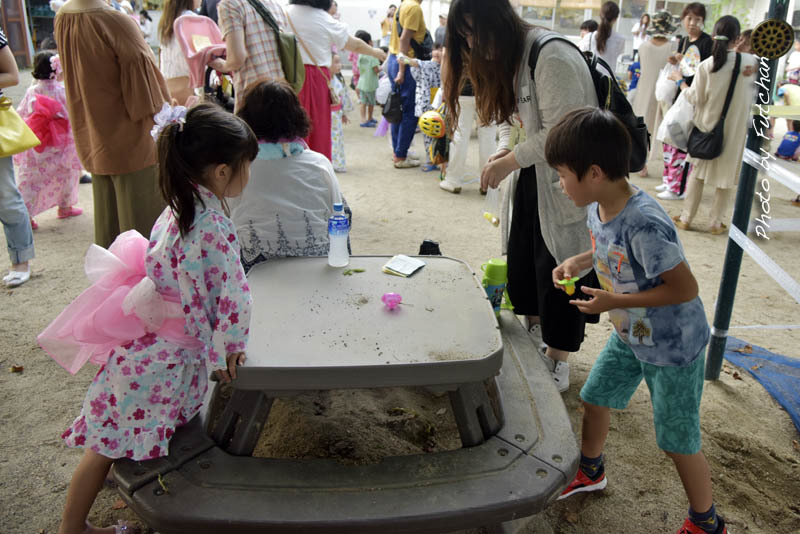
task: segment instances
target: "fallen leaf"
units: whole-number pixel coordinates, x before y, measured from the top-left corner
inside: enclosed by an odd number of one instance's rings
[[[733,349],[733,352],[737,352],[745,354],[752,354],[753,352],[753,348],[751,345],[747,344],[742,347],[737,349]]]
[[[573,512],[567,512],[565,515],[565,519],[568,523],[573,524],[577,523],[579,518],[577,513]]]
[[[799,444],[797,440],[792,440],[792,444],[795,450],[796,450],[800,451],[800,442]]]
[[[126,503],[121,499],[119,499],[112,505],[112,509],[117,510],[123,509],[127,507]]]
[[[750,369],[754,371],[756,371],[762,367],[761,365],[755,365],[750,368]]]
[[[440,416],[445,414],[447,410],[445,409],[447,408],[443,408],[439,410],[434,413],[437,413],[435,414]]]
[[[738,371],[737,371],[732,374],[733,378],[737,380],[743,380],[740,374],[739,375]]]
[[[9,372],[14,373],[19,373],[23,372],[24,368],[24,366],[21,366],[13,365],[9,367]]]

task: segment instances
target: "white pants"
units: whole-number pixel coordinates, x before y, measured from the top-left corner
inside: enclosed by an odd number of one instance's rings
[[[461,184],[469,180],[466,164],[470,137],[473,125],[478,119],[476,111],[475,96],[459,96],[460,111],[458,125],[450,145],[449,160],[445,180],[455,184]],[[493,124],[485,127],[478,127],[479,158],[478,167],[472,174],[472,178],[479,177],[481,172],[489,157],[496,152],[497,143],[496,138],[497,127]]]

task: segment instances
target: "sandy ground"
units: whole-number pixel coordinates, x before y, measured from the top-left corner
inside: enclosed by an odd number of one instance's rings
[[[34,337],[88,284],[82,270],[82,257],[93,238],[91,186],[80,186],[80,204],[86,215],[68,220],[56,220],[54,209],[37,217],[40,227],[35,236],[37,253],[32,281],[20,288],[0,292],[0,533],[56,532],[66,490],[81,451],[66,449],[58,437],[78,413],[86,388],[96,370],[89,365],[74,377],[66,373],[38,348]],[[726,364],[720,381],[706,383],[702,421],[704,449],[711,465],[717,508],[728,520],[729,532],[765,534],[800,533],[800,436],[787,415],[749,374]],[[414,254],[425,237],[439,241],[444,254],[467,261],[474,268],[500,252],[498,231],[481,218],[483,199],[474,183],[457,196],[439,190],[435,173],[393,169],[388,141],[371,137],[374,130],[360,129],[356,123],[346,128],[348,171],[338,177],[355,215],[352,237],[354,254]],[[259,453],[365,459],[357,444],[372,436],[393,453],[402,454],[452,448],[454,431],[447,403],[415,391],[398,389],[387,392],[344,392],[322,393],[276,403],[269,426],[259,446]],[[685,518],[687,502],[672,464],[656,447],[648,392],[642,384],[626,410],[613,413],[606,451],[609,486],[604,493],[579,496],[553,505],[521,529],[525,532],[582,533],[615,532],[674,532]],[[744,258],[732,325],[797,324],[798,305],[751,260]],[[708,316],[712,318],[727,239],[701,232],[680,232],[689,261],[698,280]],[[571,387],[563,396],[574,429],[579,433],[581,413],[579,390],[611,328],[605,319],[598,325],[590,325],[582,351],[572,356]],[[732,334],[785,355],[799,357],[797,330],[733,329]],[[760,245],[796,279],[800,279],[800,266],[797,262],[798,234],[774,234]],[[117,497],[113,489],[102,490],[89,519],[104,524],[137,517],[129,509],[115,507]],[[779,217],[799,217],[800,211],[789,204],[790,192],[773,183],[772,212]],[[635,178],[633,182],[651,192],[658,180]],[[680,202],[665,203],[670,214],[678,214]],[[658,162],[650,162],[651,174],[660,173]],[[25,366],[22,373],[10,373],[11,365]],[[8,91],[17,102],[24,89]],[[702,207],[697,226],[707,223]]]

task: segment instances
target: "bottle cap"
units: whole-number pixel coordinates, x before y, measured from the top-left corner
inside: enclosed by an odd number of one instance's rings
[[[343,204],[341,203],[335,203],[334,202],[333,207],[334,212],[339,211],[343,211]]]

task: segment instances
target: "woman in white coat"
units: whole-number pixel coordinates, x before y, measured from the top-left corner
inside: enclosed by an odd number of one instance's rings
[[[693,168],[688,180],[682,215],[675,217],[676,226],[688,231],[697,212],[705,185],[715,187],[714,197],[710,212],[710,232],[716,235],[727,231],[724,222],[728,217],[728,211],[733,191],[738,181],[754,88],[751,70],[756,64],[755,56],[743,53],[741,57],[740,71],[735,82],[735,87],[724,125],[722,154],[715,159],[706,160],[689,157]],[[714,25],[712,56],[700,63],[692,86],[683,89],[689,102],[695,106],[694,125],[703,132],[710,132],[720,120],[725,99],[731,80],[737,54],[734,49],[740,33],[740,24],[734,16],[723,16]]]

